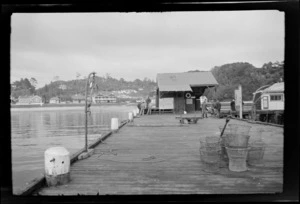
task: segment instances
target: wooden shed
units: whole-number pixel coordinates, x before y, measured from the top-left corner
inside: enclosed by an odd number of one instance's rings
[[[173,100],[173,109],[174,113],[183,113],[183,111],[190,113],[195,111],[200,110],[200,97],[204,92],[206,88],[217,86],[218,84],[211,72],[207,71],[200,71],[198,72],[171,73],[161,73],[157,74],[157,82],[158,86],[156,94],[156,106],[159,107],[161,106],[160,99],[168,98]]]

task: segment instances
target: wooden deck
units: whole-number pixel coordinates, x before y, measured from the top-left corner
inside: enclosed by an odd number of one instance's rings
[[[282,192],[283,186],[283,128],[247,123],[243,121],[232,120],[228,123],[252,125],[252,130],[262,127],[269,132],[264,133],[263,137],[267,145],[263,164],[255,166],[248,166],[248,171],[238,173],[229,171],[227,166],[220,168],[216,172],[212,172],[200,161],[199,146],[199,138],[211,135],[217,135],[220,126],[225,124],[225,119],[208,118],[199,120],[197,124],[186,124],[180,125],[174,114],[166,115],[146,115],[139,118],[135,118],[133,123],[125,125],[118,132],[113,134],[102,143],[95,147],[95,153],[90,158],[75,162],[71,167],[71,181],[66,185],[54,187],[45,187],[36,192],[40,195],[86,195],[125,194],[129,195],[144,194],[229,194],[274,193]],[[251,133],[251,139],[255,139],[255,135]]]

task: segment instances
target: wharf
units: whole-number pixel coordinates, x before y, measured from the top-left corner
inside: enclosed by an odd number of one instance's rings
[[[124,126],[116,133],[111,134],[104,142],[95,147],[95,152],[91,157],[73,163],[70,170],[71,180],[68,184],[54,187],[42,187],[33,194],[38,195],[109,195],[166,194],[240,194],[279,193],[283,191],[283,128],[249,123],[237,120],[230,120],[229,124],[244,124],[252,126],[250,141],[256,137],[255,129],[263,127],[266,132],[262,135],[267,144],[263,163],[256,166],[248,166],[248,172],[232,172],[226,167],[219,168],[216,172],[210,172],[200,160],[199,145],[199,139],[206,136],[219,134],[219,126],[224,126],[225,119],[210,118],[200,119],[197,124],[180,124],[175,114],[165,114],[163,115],[147,115],[135,118],[133,123],[129,123]]]

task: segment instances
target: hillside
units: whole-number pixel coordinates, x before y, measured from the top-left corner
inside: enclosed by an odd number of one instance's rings
[[[252,100],[252,93],[260,87],[264,85],[271,84],[284,80],[284,64],[277,62],[274,63],[270,62],[263,65],[262,68],[257,68],[246,62],[237,62],[214,67],[210,70],[220,85],[217,88],[207,89],[204,94],[210,99],[218,99],[222,101],[230,100],[234,98],[234,90],[237,89],[239,84],[241,84],[243,89],[243,101]],[[11,95],[16,98],[21,95],[27,95],[36,94],[42,97],[44,101],[49,101],[50,97],[58,96],[63,100],[70,100],[72,95],[77,94],[85,94],[86,79],[80,79],[65,81],[58,80],[50,83],[39,89],[35,89],[36,79],[32,78],[29,80],[25,78],[14,82],[11,86]],[[140,97],[146,97],[147,95],[154,96],[157,85],[156,82],[146,78],[143,80],[137,79],[133,81],[127,81],[122,78],[118,80],[108,75],[104,77],[95,76],[95,80],[97,88],[96,92],[112,92],[116,94],[120,93],[121,98],[126,98],[126,96],[137,98]],[[192,70],[189,72],[196,72],[200,70]]]
[[[207,89],[204,94],[209,98],[213,98],[218,99],[222,101],[226,100],[230,100],[234,98],[234,90],[237,89],[239,84],[243,85],[242,86],[243,94],[243,101],[252,100],[253,95],[251,94],[254,92],[260,87],[264,85],[272,84],[284,79],[284,64],[276,62],[276,63],[269,62],[269,63],[263,65],[262,68],[257,68],[250,64],[242,62],[227,64],[221,66],[217,66],[211,69],[212,73],[216,79],[218,81],[219,85],[216,89],[215,95],[213,89]]]
[[[150,94],[153,95],[156,85],[156,83],[146,78],[142,82],[142,80],[137,79],[133,81],[127,81],[121,78],[120,80],[110,77],[101,77],[95,76],[95,83],[97,84],[97,88],[96,92],[115,92],[123,90],[132,90],[132,92],[127,94],[128,96],[137,97],[145,97]],[[52,82],[39,89],[36,90],[36,93],[44,98],[47,102],[51,97],[58,96],[63,100],[70,100],[72,95],[79,94],[85,95],[86,79],[77,79],[79,80],[63,81],[58,81]],[[63,90],[61,85],[65,85],[64,86]]]

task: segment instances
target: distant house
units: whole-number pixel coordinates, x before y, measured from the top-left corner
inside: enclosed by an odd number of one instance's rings
[[[218,83],[210,71],[201,71],[199,72],[171,73],[161,73],[157,74],[157,81],[158,87],[156,91],[156,106],[160,109],[165,108],[172,109],[176,113],[183,113],[183,111],[189,112],[193,112],[200,109],[200,98],[203,94],[206,88],[211,87],[217,86]]]
[[[117,98],[114,94],[106,92],[101,92],[103,93],[100,93],[94,96],[93,98],[93,102],[96,103],[115,103],[117,102]]]
[[[84,96],[80,94],[77,94],[72,96],[73,103],[78,103],[76,104],[85,103],[85,96]]]
[[[50,98],[50,99],[49,103],[52,104],[56,104],[60,103],[60,99],[57,97],[54,97]]]
[[[62,85],[59,85],[59,89],[66,90],[67,88],[68,87],[64,84],[60,84]]]
[[[18,101],[16,104],[17,105],[41,105],[43,104],[42,99],[40,96],[34,95],[36,96],[19,96]]]
[[[12,96],[10,97],[11,103],[12,104],[17,104],[15,103],[19,100],[18,99]]]
[[[276,83],[260,91],[261,93],[260,99],[261,105],[261,109],[264,110],[284,110],[284,82],[278,82],[280,83]]]

